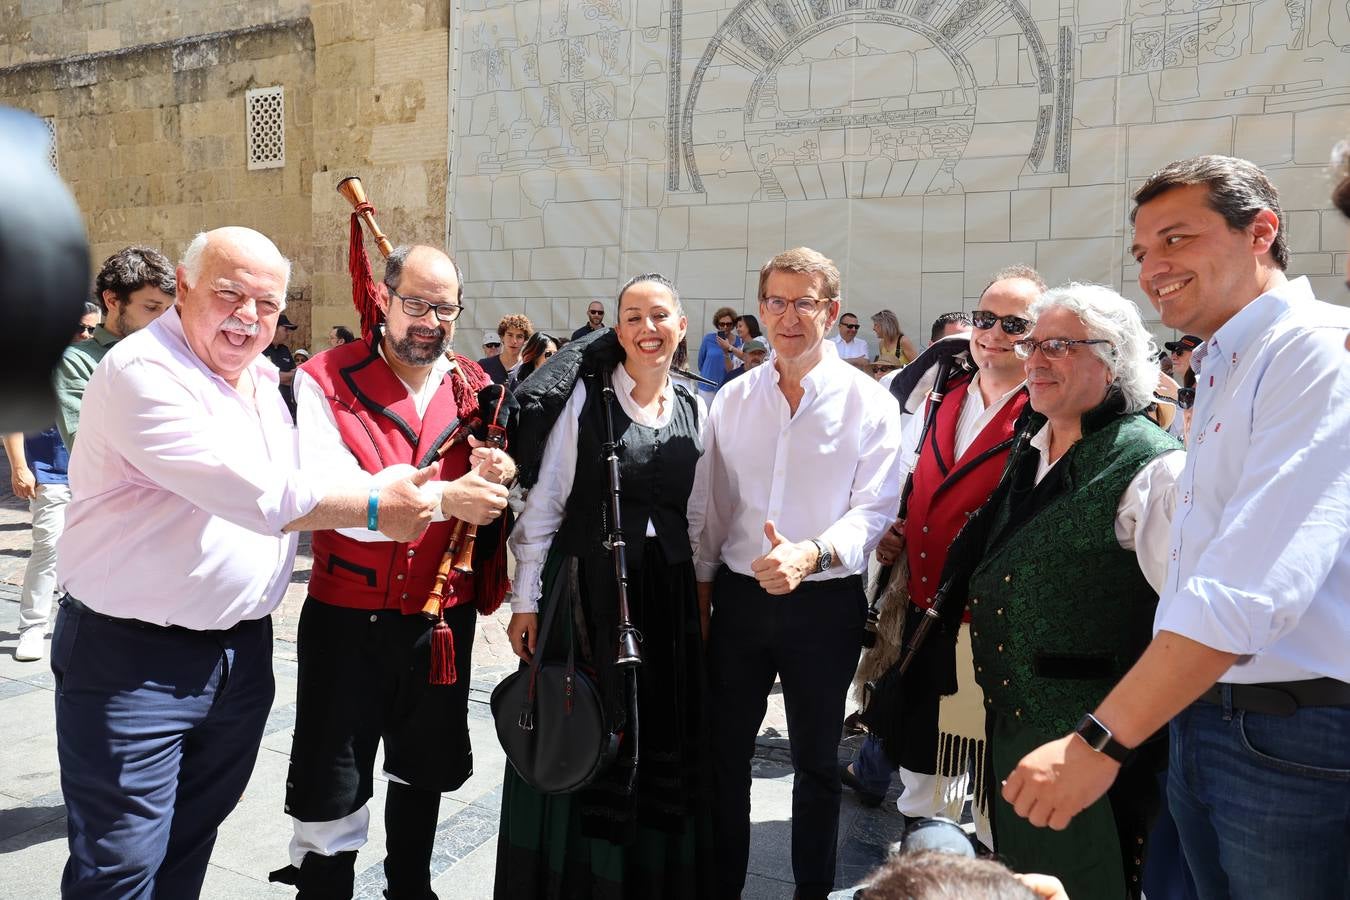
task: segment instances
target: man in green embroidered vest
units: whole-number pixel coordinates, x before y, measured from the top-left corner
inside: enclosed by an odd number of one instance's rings
[[[993,786],[1006,779],[1026,752],[1073,729],[1085,709],[1093,709],[1147,646],[1159,588],[1167,570],[1169,528],[1183,456],[1179,443],[1141,414],[1153,399],[1155,347],[1134,304],[1104,286],[1073,284],[1047,292],[1030,309],[1035,328],[1013,348],[1024,361],[1032,413],[1025,417],[1015,438],[1004,480],[985,512],[983,550],[967,584],[976,679],[985,693]],[[1116,790],[1060,832],[1035,827],[1019,816],[997,790],[993,791],[995,847],[1015,870],[1048,873],[1059,877],[1074,900],[1138,898],[1145,837],[1159,803],[1156,775],[1166,764],[1166,742],[1157,741],[1124,767]]]
[[[57,428],[66,446],[73,452],[84,390],[94,370],[112,346],[131,333],[147,326],[174,304],[176,286],[174,265],[159,251],[143,246],[129,246],[105,259],[95,282],[96,301],[104,312],[104,322],[96,326],[92,336],[67,348],[54,374],[54,386],[58,399]]]

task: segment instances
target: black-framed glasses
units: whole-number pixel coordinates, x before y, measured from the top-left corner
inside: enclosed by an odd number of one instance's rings
[[[731,329],[734,325],[734,321],[730,320],[725,320],[716,323],[717,328],[722,329]]]
[[[82,324],[78,326],[80,333],[90,336],[94,335],[97,325],[86,325]]]
[[[1177,348],[1169,351],[1171,356],[1175,359],[1180,357],[1184,354],[1192,352],[1194,348],[1192,347],[1186,347],[1182,348]]]
[[[839,323],[839,328],[844,329],[850,329],[855,330],[859,328],[859,323],[856,322],[852,323],[844,323]]]
[[[996,323],[1000,323],[1004,332],[1009,335],[1024,334],[1033,323],[1025,318],[1013,315],[999,316],[992,312],[984,310],[975,310],[970,315],[973,326],[981,330],[990,330]]]
[[[403,312],[413,318],[420,318],[424,316],[430,311],[434,310],[436,319],[443,322],[451,322],[455,321],[463,309],[462,305],[456,304],[433,304],[420,298],[403,296],[389,287],[389,293],[400,300]]]
[[[766,309],[776,315],[784,314],[790,304],[800,316],[813,317],[818,311],[821,305],[829,303],[833,298],[802,297],[794,299],[772,296],[761,299]]]
[[[1177,407],[1183,410],[1191,408],[1194,405],[1196,392],[1195,388],[1189,388],[1183,387],[1178,389],[1177,398]]]
[[[1038,349],[1047,359],[1054,360],[1064,359],[1068,356],[1072,347],[1082,345],[1094,345],[1105,344],[1110,345],[1110,341],[1102,339],[1071,339],[1049,338],[1044,340],[1026,339],[1020,340],[1013,343],[1013,349],[1016,356],[1022,360],[1029,360]]]
[[[588,310],[588,316],[597,317],[603,317],[603,310]]]

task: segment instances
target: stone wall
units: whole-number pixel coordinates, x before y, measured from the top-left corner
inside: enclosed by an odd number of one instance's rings
[[[293,263],[290,317],[305,326],[314,259],[309,196],[314,167],[311,116],[315,53],[312,29],[307,19],[299,19],[0,68],[0,102],[28,110],[52,121],[59,169],[84,213],[95,271],[108,254],[135,242],[158,247],[175,260],[195,233],[225,224],[250,226],[272,237]],[[246,162],[245,92],[251,88],[279,85],[285,88],[285,167],[249,171]],[[296,338],[308,341],[304,328]],[[148,24],[148,33],[163,32]]]
[[[313,327],[322,342],[332,324],[344,324],[356,331],[357,318],[351,304],[351,284],[346,268],[350,208],[334,188],[348,174],[361,177],[382,229],[393,243],[424,243],[444,248],[446,240],[446,195],[448,144],[448,4],[354,3],[349,0],[314,0],[310,7],[315,41],[314,147],[318,164],[312,174],[312,230],[314,242]],[[383,267],[373,242],[367,242],[377,280]],[[470,344],[461,339],[457,345],[470,353]]]

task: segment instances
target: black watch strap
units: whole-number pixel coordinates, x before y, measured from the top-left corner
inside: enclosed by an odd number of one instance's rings
[[[1133,751],[1114,739],[1112,732],[1089,712],[1080,720],[1074,732],[1086,742],[1090,748],[1105,755],[1123,766],[1133,756]]]

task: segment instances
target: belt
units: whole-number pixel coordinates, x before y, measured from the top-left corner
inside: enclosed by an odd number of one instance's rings
[[[801,581],[791,596],[799,596],[827,591],[854,590],[864,590],[864,584],[861,574],[854,574],[837,578]],[[750,586],[758,587],[758,580],[752,576],[743,575],[723,565],[720,571],[733,579],[738,579]]]
[[[1225,705],[1224,691],[1229,691],[1228,706],[1268,715],[1291,716],[1302,707],[1337,706],[1350,706],[1350,684],[1329,678],[1320,678],[1279,683],[1253,684],[1234,684],[1218,683],[1200,696],[1199,701],[1216,705]]]
[[[178,625],[162,625],[131,618],[111,616],[92,609],[68,593],[60,602],[65,607],[84,615],[116,625],[135,628],[139,630],[167,634],[200,635],[221,634],[231,632],[248,620],[243,620],[227,629],[193,629]]]

